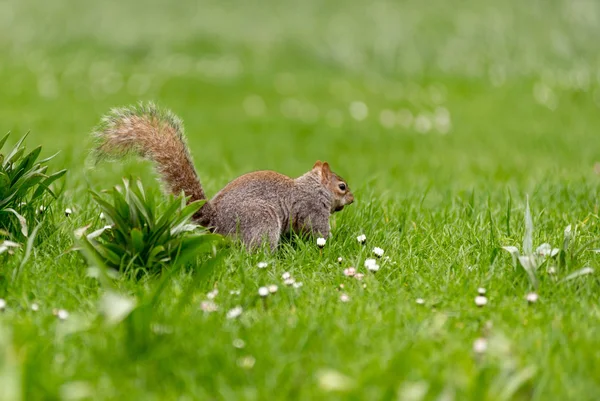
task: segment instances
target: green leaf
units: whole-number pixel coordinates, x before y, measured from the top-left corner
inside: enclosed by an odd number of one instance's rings
[[[42,147],[39,146],[22,158],[20,162],[14,170],[16,172],[12,178],[13,182],[19,179],[24,173],[32,168],[39,155],[41,152]]]
[[[133,253],[138,254],[142,252],[144,248],[144,239],[143,234],[139,229],[135,228],[130,231],[131,240],[133,248]]]
[[[2,149],[7,140],[10,135],[10,132],[7,132],[0,140],[0,150]]]
[[[34,193],[32,197],[34,199],[40,196],[44,190],[48,191],[55,199],[56,197],[52,191],[50,190],[49,185],[53,182],[65,175],[67,171],[66,169],[63,169],[49,176],[44,180],[39,183],[39,186]]]
[[[10,180],[9,176],[5,173],[1,171],[0,172],[0,199],[5,199],[8,195],[10,188]]]
[[[6,164],[12,163],[13,158],[18,158],[17,154],[18,155],[20,155],[24,150],[21,146],[21,145],[29,134],[29,132],[22,137],[20,139],[6,158],[5,161]]]

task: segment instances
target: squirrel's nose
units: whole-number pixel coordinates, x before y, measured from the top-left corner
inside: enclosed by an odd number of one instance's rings
[[[354,198],[352,195],[348,198],[347,203],[348,204],[352,204],[354,202]]]

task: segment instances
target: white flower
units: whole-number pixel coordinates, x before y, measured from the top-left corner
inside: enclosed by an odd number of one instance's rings
[[[342,264],[341,263],[343,262],[343,258],[342,257],[338,257],[337,259],[338,263]]]
[[[201,310],[208,313],[217,311],[218,310],[218,306],[212,301],[202,301],[200,306]]]
[[[64,321],[65,320],[69,317],[69,312],[63,309],[60,309],[56,311],[56,315],[58,318],[59,319]]]
[[[105,220],[105,216],[103,212],[101,212],[99,216],[99,217],[101,220]]]
[[[373,253],[378,257],[382,257],[384,253],[384,250],[378,247],[376,247],[373,249]]]
[[[277,292],[278,290],[278,286],[274,284],[268,286],[269,293],[271,293],[272,294]]]
[[[474,341],[473,346],[473,351],[479,354],[484,353],[487,349],[488,343],[487,345],[487,340],[484,338],[478,338]]]
[[[368,271],[369,270],[373,272],[375,272],[379,270],[380,268],[381,267],[377,264],[373,264],[375,265],[371,265],[368,267]]]
[[[380,266],[377,264],[375,259],[366,259],[364,265],[369,271],[375,272],[379,270]]]
[[[214,290],[207,293],[207,298],[211,300],[214,299],[215,299],[218,294],[218,289],[214,289]]]
[[[1,298],[0,299],[0,311],[4,311],[6,307],[6,305],[7,305],[5,300]]]
[[[359,280],[359,281],[363,279],[364,275],[363,273],[356,273],[354,277],[358,280]]]
[[[258,290],[258,292],[261,297],[265,297],[269,295],[269,289],[266,287],[260,287]]]
[[[237,306],[227,312],[226,317],[229,319],[233,319],[238,317],[242,314],[243,310],[241,306]]]
[[[41,213],[45,212],[46,208],[47,209],[44,205],[40,205],[39,209],[39,213]]]
[[[319,247],[321,248],[325,246],[326,244],[326,239],[321,237],[319,237],[316,242]]]
[[[241,349],[245,347],[245,344],[244,340],[237,338],[239,339],[234,339],[232,345],[236,348]]]
[[[343,293],[340,296],[340,301],[346,303],[344,302],[348,302],[350,301],[350,297],[347,294]]]
[[[354,267],[351,267],[344,269],[344,275],[350,277],[355,276],[356,272],[356,269]]]
[[[529,303],[533,303],[537,302],[538,298],[539,298],[537,293],[531,292],[526,295],[526,299]]]
[[[548,270],[548,274],[552,274],[550,275],[556,274],[556,268],[553,266],[549,266],[547,272]]]
[[[66,208],[65,211],[65,216],[68,217],[73,213],[71,209],[70,208]]]
[[[240,295],[241,291],[239,290],[231,290],[230,293],[230,295]]]
[[[291,278],[291,274],[288,272],[284,272],[281,277],[283,280],[287,280]]]
[[[488,302],[487,298],[484,296],[480,295],[476,297],[475,298],[475,304],[480,307],[481,307],[485,306]]]
[[[366,237],[364,234],[362,234],[356,237],[356,238],[358,242],[362,244],[365,243],[367,238]]]
[[[257,265],[258,268],[262,269],[267,267],[268,265],[268,263],[266,262],[259,262]]]
[[[415,302],[420,305],[422,305],[426,302],[421,298],[417,298]]]
[[[366,259],[364,263],[364,265],[367,269],[370,265],[374,265],[377,264],[377,261],[374,259]]]
[[[292,283],[293,287],[295,288],[299,288],[303,286],[303,283],[301,282],[296,282]]]
[[[482,296],[486,294],[486,289],[481,287],[480,288],[479,287],[477,291],[478,293],[478,294]]]
[[[34,312],[39,310],[39,305],[37,303],[33,303],[31,306],[31,310],[34,311]]]

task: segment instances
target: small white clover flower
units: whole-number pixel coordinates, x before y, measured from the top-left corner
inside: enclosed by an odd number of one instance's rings
[[[266,262],[259,262],[257,265],[258,268],[263,269],[267,267],[268,265],[268,263]]]
[[[242,314],[243,310],[241,306],[236,306],[227,312],[226,317],[229,319],[233,319],[238,317]]]
[[[35,312],[39,310],[39,305],[37,303],[33,303],[31,306],[31,310]]]
[[[230,293],[230,295],[240,295],[241,293],[241,291],[239,290],[232,290],[228,293]]]
[[[291,278],[291,274],[288,272],[284,272],[281,277],[283,280],[287,280]]]
[[[284,280],[284,284],[287,286],[294,285],[295,281],[295,279],[290,277],[291,278],[288,278]]]
[[[5,300],[1,298],[0,299],[0,311],[4,311],[6,307],[7,304]]]
[[[474,341],[473,346],[473,351],[478,354],[481,354],[487,351],[488,344],[486,339],[484,338],[478,338]]]
[[[538,301],[538,294],[534,292],[533,292],[526,294],[526,300],[530,303],[534,303]]]
[[[277,292],[278,290],[278,286],[274,284],[270,285],[269,284],[268,289],[269,293],[273,294]]]
[[[215,289],[207,293],[207,298],[210,300],[215,299],[218,294],[218,289]]]
[[[364,267],[368,268],[371,265],[377,264],[377,261],[374,259],[366,259],[364,263]]]
[[[269,295],[269,289],[266,287],[261,287],[258,289],[258,293],[261,297],[265,297]]]
[[[364,278],[364,274],[362,273],[356,273],[354,277],[358,280],[360,281],[361,280]]]
[[[65,211],[65,216],[68,217],[73,213],[71,209],[70,208],[66,208]]]
[[[382,248],[376,247],[373,249],[373,253],[378,257],[382,257],[384,253],[384,250]]]
[[[556,268],[555,266],[552,266],[548,267],[548,271],[547,269],[548,274],[552,275],[556,274]]]
[[[63,309],[60,309],[56,311],[56,314],[57,318],[64,321],[65,320],[69,317],[69,312]]]
[[[238,339],[234,339],[232,343],[233,346],[238,349],[241,349],[245,347],[245,343],[244,340],[237,338]]]
[[[340,265],[343,261],[343,258],[342,257],[338,257],[337,260]]]
[[[486,306],[485,305],[488,303],[488,299],[484,296],[480,295],[476,297],[475,298],[475,304],[480,307]]]
[[[376,272],[380,269],[380,267],[379,265],[375,263],[372,263],[368,265],[367,268],[369,271]]]
[[[101,212],[99,216],[100,220],[105,220],[105,216],[103,212]]]
[[[484,296],[486,293],[486,289],[482,287],[479,287],[477,291],[479,295]]]
[[[415,301],[417,304],[422,305],[425,303],[424,299],[420,298],[417,298]]]
[[[202,311],[209,313],[214,312],[218,310],[218,305],[216,304],[212,301],[202,301],[200,307]]]
[[[47,206],[41,205],[40,204],[39,211],[40,214],[45,212],[47,208],[45,207]]]
[[[345,269],[344,270],[343,272],[345,276],[352,277],[356,275],[356,269],[353,267],[349,267]]]
[[[347,294],[343,293],[340,296],[340,301],[345,303],[350,301],[350,297]]]
[[[326,239],[321,237],[319,237],[316,242],[318,247],[323,248],[326,244]]]
[[[292,284],[294,288],[301,288],[303,285],[303,283],[301,282],[295,282]]]
[[[356,238],[359,243],[363,244],[365,243],[367,238],[366,237],[364,234],[362,234],[356,237]]]

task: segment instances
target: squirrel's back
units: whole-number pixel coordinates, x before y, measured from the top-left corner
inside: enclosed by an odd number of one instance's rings
[[[210,221],[216,232],[224,234],[231,234],[237,231],[237,226],[242,220],[257,221],[264,219],[281,221],[281,232],[285,231],[289,223],[288,218],[291,209],[293,190],[295,184],[292,178],[273,171],[255,171],[238,177],[229,183],[210,200],[211,207],[214,213]]]

